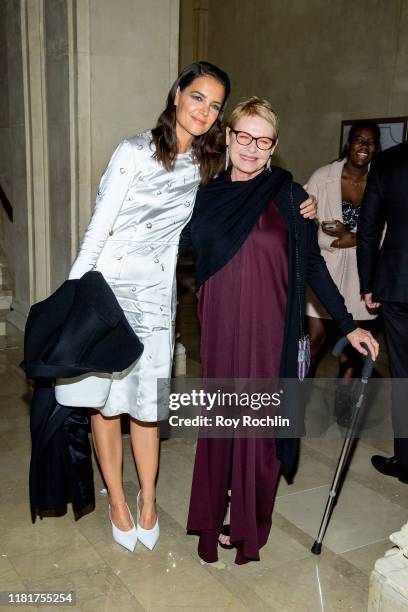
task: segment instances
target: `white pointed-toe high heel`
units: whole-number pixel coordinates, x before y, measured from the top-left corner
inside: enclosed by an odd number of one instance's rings
[[[142,528],[139,524],[140,513],[139,502],[140,495],[141,491],[138,492],[137,499],[137,534],[138,538],[143,545],[150,550],[152,550],[156,544],[158,540],[160,532],[158,518],[156,518],[155,524],[153,528],[149,529]]]
[[[111,518],[111,509],[109,504],[109,517],[111,522],[112,528],[112,534],[114,539],[117,543],[125,548],[131,552],[133,552],[137,542],[138,537],[137,530],[131,513],[127,505],[130,518],[132,521],[132,528],[124,531],[119,529],[113,522]]]

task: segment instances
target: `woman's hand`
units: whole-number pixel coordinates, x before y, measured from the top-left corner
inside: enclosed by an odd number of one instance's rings
[[[356,247],[356,234],[353,232],[347,231],[347,232],[343,234],[340,238],[336,238],[331,244],[330,246],[336,248],[349,248]]]
[[[376,360],[379,350],[379,345],[372,335],[369,331],[358,327],[347,335],[347,337],[353,347],[359,352],[364,355],[367,355],[367,350],[362,346],[362,342],[363,343],[367,344],[370,353],[373,360]]]
[[[372,292],[370,293],[368,293],[364,294],[364,300],[367,308],[371,309],[375,309],[380,307],[382,303],[378,302],[373,302],[372,297],[373,296]]]
[[[340,238],[344,235],[349,232],[349,231],[345,225],[341,222],[339,220],[335,220],[336,227],[335,229],[331,229],[327,228],[322,222],[321,226],[323,233],[336,238]]]
[[[317,219],[317,198],[313,195],[309,195],[308,199],[301,203],[300,208],[300,212],[303,217],[307,219]],[[305,185],[304,188],[307,192],[307,185]]]

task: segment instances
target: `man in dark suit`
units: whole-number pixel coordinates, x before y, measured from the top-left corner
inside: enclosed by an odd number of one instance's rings
[[[357,259],[361,288],[367,308],[377,308],[381,305],[384,318],[385,330],[388,347],[391,376],[396,379],[408,379],[408,143],[404,143],[383,151],[372,162],[359,218],[357,233]],[[408,482],[408,438],[406,433],[408,416],[408,388],[407,381],[394,380],[393,384],[392,403],[392,412],[394,432],[394,456],[389,458],[378,455],[372,456],[372,464],[381,473],[399,478],[403,482]],[[385,238],[380,248],[380,242],[385,222],[387,224]]]

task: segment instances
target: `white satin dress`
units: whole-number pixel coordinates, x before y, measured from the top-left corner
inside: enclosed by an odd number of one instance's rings
[[[190,219],[200,178],[198,166],[194,163],[190,152],[177,155],[174,171],[169,172],[152,157],[154,152],[150,130],[121,142],[112,157],[101,179],[93,215],[83,239],[79,253],[72,267],[69,278],[78,278],[91,269],[100,270],[114,292],[130,324],[144,345],[144,351],[138,361],[125,372],[114,374],[107,401],[100,410],[105,417],[126,413],[139,420],[152,422],[167,417],[167,406],[158,413],[157,398],[157,379],[170,379],[175,337],[176,290],[175,271],[180,233]]]

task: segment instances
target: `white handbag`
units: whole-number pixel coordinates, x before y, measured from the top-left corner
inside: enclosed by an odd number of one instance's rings
[[[55,394],[56,400],[60,405],[76,407],[91,408],[103,408],[109,395],[113,377],[113,374],[97,373],[85,374],[78,377],[57,379],[55,385]]]

